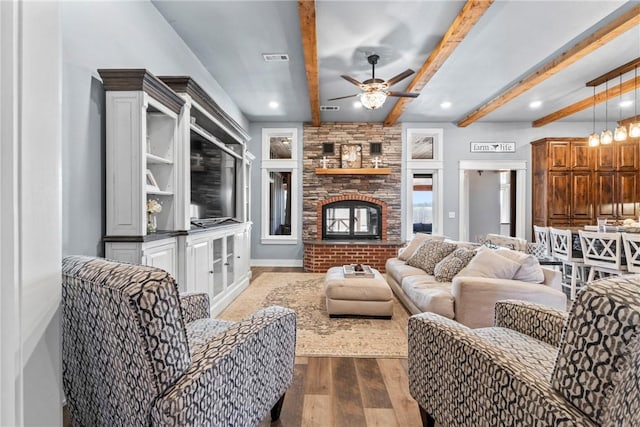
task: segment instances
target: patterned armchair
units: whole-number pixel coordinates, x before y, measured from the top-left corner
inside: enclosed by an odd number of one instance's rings
[[[516,301],[501,301],[496,304],[495,327],[472,329],[432,313],[417,314],[409,319],[409,385],[411,394],[419,404],[425,426],[433,426],[435,421],[444,426],[586,426],[595,425],[640,426],[640,275],[628,275],[594,282],[579,293],[568,314],[538,305]]]
[[[157,268],[119,263],[95,258],[71,256],[63,260],[62,330],[63,384],[73,425],[82,426],[169,425],[178,426],[250,426],[258,424],[271,408],[272,419],[278,419],[284,395],[293,378],[296,325],[295,313],[291,310],[275,306],[261,310],[239,323],[210,319],[208,297],[204,294],[193,294],[179,297],[174,279],[166,272]]]

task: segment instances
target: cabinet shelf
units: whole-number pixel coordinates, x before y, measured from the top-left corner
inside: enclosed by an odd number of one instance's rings
[[[315,171],[316,175],[387,175],[391,174],[391,168],[316,168]]]
[[[169,191],[165,191],[152,189],[147,189],[147,191],[146,191],[148,195],[154,195],[169,196],[173,196],[174,193]]]
[[[150,153],[146,153],[146,159],[148,164],[166,164],[168,165],[173,164],[173,161]]]

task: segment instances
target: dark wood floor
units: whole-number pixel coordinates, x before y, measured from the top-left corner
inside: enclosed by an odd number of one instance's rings
[[[272,426],[291,427],[296,426],[341,427],[379,426],[384,427],[405,427],[422,426],[418,406],[409,394],[407,374],[407,359],[330,358],[326,357],[298,357],[296,360],[293,383],[287,392],[279,422],[271,423],[269,415],[260,423],[261,427]],[[253,281],[263,272],[302,272],[302,268],[262,267],[253,267]],[[71,426],[66,416],[64,427]]]

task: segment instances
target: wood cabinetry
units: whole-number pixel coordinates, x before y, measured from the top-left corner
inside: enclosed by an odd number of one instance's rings
[[[611,219],[637,218],[640,213],[640,197],[638,175],[639,150],[637,141],[618,143],[597,147],[589,147],[586,138],[546,138],[532,142],[532,221],[534,225],[553,226],[579,226],[595,223],[596,217],[605,217]]]

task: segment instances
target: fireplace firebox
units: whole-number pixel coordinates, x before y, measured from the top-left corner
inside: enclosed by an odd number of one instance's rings
[[[322,239],[327,240],[381,240],[381,219],[382,213],[380,205],[360,200],[343,200],[325,204],[322,208]]]

